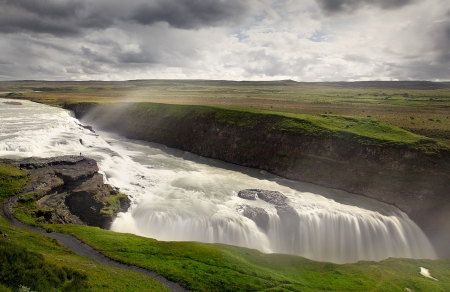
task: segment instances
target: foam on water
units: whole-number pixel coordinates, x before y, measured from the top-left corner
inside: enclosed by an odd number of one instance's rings
[[[132,199],[132,206],[127,213],[120,214],[112,226],[112,231],[129,232],[161,240],[176,241],[195,241],[230,244],[258,249],[264,252],[288,253],[304,256],[312,259],[342,263],[363,260],[380,260],[388,257],[435,258],[434,252],[428,240],[420,229],[406,215],[395,208],[369,199],[344,192],[280,178],[260,171],[239,167],[146,142],[129,140],[112,134],[101,132],[93,133],[82,127],[69,111],[24,101],[22,106],[0,104],[0,157],[54,156],[80,153],[97,161],[107,183],[117,186]],[[249,188],[256,188],[280,191],[288,197],[287,203],[295,208],[299,214],[297,219],[287,223],[280,220],[273,205],[261,200],[249,201],[237,197],[237,191]],[[237,211],[237,207],[244,204],[264,208],[270,214],[269,227],[266,232]]]

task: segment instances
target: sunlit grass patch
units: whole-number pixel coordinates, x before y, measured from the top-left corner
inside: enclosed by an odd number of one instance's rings
[[[0,201],[21,191],[25,184],[28,179],[28,176],[26,172],[7,164],[0,162]]]
[[[343,265],[309,260],[298,256],[278,254],[265,254],[256,250],[220,244],[208,244],[192,242],[164,242],[128,234],[120,234],[94,227],[67,225],[52,225],[56,230],[73,235],[95,247],[110,257],[123,262],[152,269],[175,281],[179,282],[194,291],[317,291],[405,291],[404,288],[410,288],[416,291],[447,291],[450,287],[450,260],[432,260],[390,259],[379,262],[361,262]],[[439,282],[424,278],[419,272],[422,265],[430,269]]]

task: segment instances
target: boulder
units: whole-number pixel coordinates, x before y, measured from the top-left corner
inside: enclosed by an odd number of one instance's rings
[[[266,210],[262,208],[258,207],[252,207],[248,205],[239,205],[237,208],[240,213],[244,216],[254,221],[257,225],[258,226],[264,230],[267,231],[269,226],[269,216]]]
[[[281,205],[285,204],[287,197],[280,192],[276,191],[262,190],[258,190],[258,191],[257,195],[260,199],[275,205]]]
[[[272,204],[277,205],[281,205],[285,204],[287,197],[280,192],[276,191],[265,190],[259,189],[246,189],[238,192],[238,197],[245,199],[252,200],[256,200],[256,198],[258,198]]]
[[[283,205],[279,205],[275,206],[277,213],[280,218],[282,222],[285,221],[298,221],[298,214],[296,210],[291,206],[287,204],[281,204]]]
[[[256,190],[246,189],[247,190],[242,190],[238,192],[238,197],[249,200],[256,200],[256,196],[257,194]]]

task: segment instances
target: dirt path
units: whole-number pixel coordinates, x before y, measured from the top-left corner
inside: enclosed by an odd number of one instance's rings
[[[21,195],[26,195],[24,194],[20,194],[5,200],[2,204],[0,209],[4,216],[10,223],[13,227],[23,228],[40,234],[49,237],[53,238],[59,241],[70,250],[81,256],[87,257],[101,264],[128,270],[135,271],[157,280],[171,291],[180,292],[189,291],[176,283],[170,281],[161,275],[146,269],[117,262],[105,256],[99,251],[75,238],[75,237],[60,233],[47,233],[44,229],[27,225],[17,220],[13,215],[12,209]]]

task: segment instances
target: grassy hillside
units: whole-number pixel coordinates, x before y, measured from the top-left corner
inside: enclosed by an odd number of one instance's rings
[[[312,261],[298,256],[275,254],[264,254],[256,250],[217,244],[206,244],[190,242],[162,242],[127,234],[119,234],[105,230],[83,226],[58,225],[52,227],[56,230],[71,234],[92,245],[110,257],[126,263],[134,264],[154,270],[194,291],[384,291],[403,291],[408,288],[414,291],[450,291],[450,260],[434,260],[390,259],[379,262],[363,262],[341,265]],[[420,275],[420,266],[430,270],[431,275],[440,281],[435,281]]]

